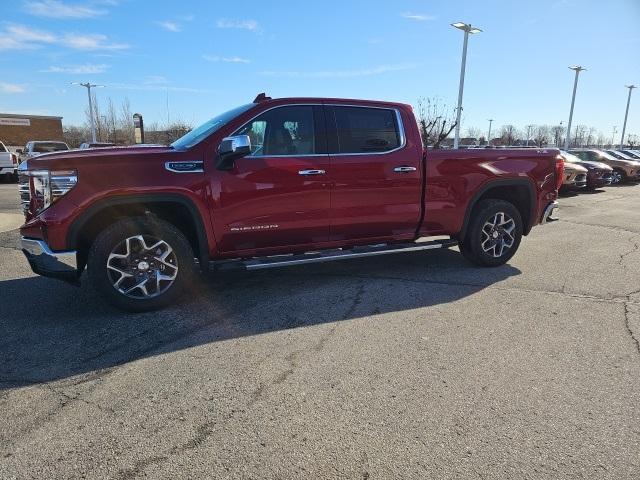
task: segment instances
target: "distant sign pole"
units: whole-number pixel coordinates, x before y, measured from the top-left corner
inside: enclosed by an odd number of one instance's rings
[[[143,118],[141,114],[135,113],[133,116],[134,125],[135,141],[136,144],[140,144],[144,143],[144,131]]]

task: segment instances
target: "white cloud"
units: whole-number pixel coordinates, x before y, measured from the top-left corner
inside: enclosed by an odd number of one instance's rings
[[[97,74],[104,73],[107,69],[109,65],[103,64],[83,64],[85,65],[63,66],[51,66],[46,70],[42,72],[51,73],[78,74]]]
[[[164,92],[166,91],[190,93],[209,93],[211,90],[188,87],[174,86],[147,84],[137,84],[115,83],[106,85],[110,88],[123,90],[140,91],[160,91]]]
[[[419,21],[426,21],[435,20],[436,18],[435,16],[431,15],[413,13],[409,12],[406,12],[401,14],[402,17],[408,19]]]
[[[251,61],[248,59],[236,56],[230,57],[226,57],[214,56],[205,54],[201,57],[206,60],[210,62],[223,62],[228,63],[247,64]]]
[[[0,92],[8,94],[16,94],[23,93],[27,90],[26,89],[23,85],[0,82]]]
[[[247,30],[257,32],[262,32],[257,21],[251,19],[241,20],[219,19],[216,24],[218,28],[246,29]]]
[[[156,24],[161,27],[168,31],[173,32],[180,32],[183,28],[178,24],[174,22],[170,21],[157,21]]]
[[[120,44],[107,42],[107,37],[102,34],[83,34],[67,33],[61,38],[60,43],[71,48],[79,50],[117,50],[128,49],[130,45],[124,44]]]
[[[407,70],[415,68],[416,64],[401,64],[399,65],[382,65],[366,69],[354,70],[320,71],[313,72],[291,71],[266,71],[260,72],[260,75],[277,77],[300,78],[349,78],[356,77],[373,76],[391,72]]]
[[[45,45],[60,45],[79,50],[120,50],[129,48],[129,45],[109,42],[107,36],[100,34],[83,34],[67,33],[61,36],[47,31],[34,29],[28,26],[11,24],[5,27],[4,31],[0,31],[0,50],[11,50],[32,49],[39,48]]]
[[[57,0],[40,0],[38,1],[27,1],[25,4],[25,10],[29,13],[36,16],[52,18],[90,18],[106,14],[107,10],[97,9],[86,5],[72,4],[67,4]]]

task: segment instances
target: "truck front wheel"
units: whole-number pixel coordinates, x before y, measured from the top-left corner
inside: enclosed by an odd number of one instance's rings
[[[157,309],[172,304],[195,278],[196,270],[193,251],[187,239],[176,227],[169,223],[154,217],[147,216],[121,220],[108,227],[97,236],[89,252],[87,264],[89,282],[110,302],[121,309],[138,312]]]
[[[523,227],[520,213],[514,205],[504,200],[489,199],[478,202],[472,212],[465,238],[460,244],[460,252],[470,261],[478,265],[491,267],[502,265],[512,258],[519,246],[522,237]]]

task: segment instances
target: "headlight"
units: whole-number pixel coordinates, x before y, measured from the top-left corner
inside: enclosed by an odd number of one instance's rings
[[[39,213],[48,207],[71,190],[77,183],[77,172],[74,170],[58,170],[54,171],[42,170],[34,170],[30,171],[23,171],[19,174],[24,175],[30,179],[30,186],[29,184],[31,211],[35,214]]]

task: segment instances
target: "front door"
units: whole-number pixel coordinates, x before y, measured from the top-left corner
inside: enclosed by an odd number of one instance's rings
[[[235,161],[235,168],[230,171],[219,172],[216,195],[219,200],[213,219],[220,253],[256,254],[283,247],[307,246],[328,241],[330,224],[330,186],[328,182],[329,164],[322,107],[310,105],[287,105],[273,108],[261,114],[236,131],[234,135],[249,135],[252,143],[252,154]]]

